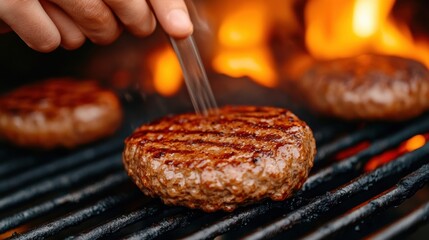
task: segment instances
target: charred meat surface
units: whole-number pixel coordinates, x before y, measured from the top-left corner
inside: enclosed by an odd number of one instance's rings
[[[429,71],[424,65],[414,60],[391,56],[371,55],[364,55],[356,57],[315,63],[313,67],[309,69],[301,81],[296,81],[304,100],[316,111],[329,116],[333,116],[345,119],[382,120],[404,120],[417,116],[429,108]]]
[[[238,106],[227,106],[219,109],[218,114],[203,116],[192,113],[166,117],[154,122],[142,125],[129,137],[125,140],[125,148],[123,154],[123,161],[128,174],[145,194],[154,197],[159,197],[167,204],[185,206],[211,212],[219,210],[231,211],[240,205],[252,203],[268,197],[277,201],[285,199],[302,186],[312,166],[316,150],[314,137],[309,127],[288,110],[270,107]]]
[[[5,95],[0,97],[0,138],[22,147],[49,149],[60,147],[71,148],[94,141],[112,134],[118,129],[122,120],[122,111],[119,99],[112,91],[101,88],[95,81],[86,80],[80,81],[64,78],[48,80],[19,88]]]

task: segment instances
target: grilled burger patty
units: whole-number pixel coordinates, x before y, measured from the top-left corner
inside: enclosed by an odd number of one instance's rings
[[[114,133],[120,125],[122,118],[122,112],[119,100],[113,92],[103,89],[95,81],[76,81],[64,78],[65,79],[52,79],[19,88],[12,92],[0,97],[0,137],[19,146],[48,149],[59,147],[72,148],[82,144],[88,143]]]
[[[140,127],[129,137],[125,140],[125,148],[123,154],[123,161],[128,174],[145,194],[154,197],[158,196],[167,204],[186,206],[192,208],[199,208],[209,212],[220,210],[231,211],[241,204],[247,204],[266,198],[282,200],[289,196],[304,183],[312,166],[316,150],[312,132],[308,126],[288,110],[270,107],[241,106],[220,108],[217,115],[202,116],[191,113],[167,117]]]
[[[414,60],[390,56],[364,55],[357,57],[316,63],[297,84],[303,97],[313,109],[321,113],[345,119],[393,120],[403,120],[417,116],[429,108],[429,71],[424,65]]]

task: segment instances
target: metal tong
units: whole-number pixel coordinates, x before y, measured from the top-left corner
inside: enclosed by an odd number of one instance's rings
[[[170,40],[174,50],[179,60],[183,73],[186,85],[194,108],[196,113],[199,114],[207,115],[211,112],[216,111],[217,105],[211,88],[195,42],[192,35],[183,39],[175,39],[170,36]]]
[[[169,36],[171,44],[179,60],[183,73],[186,85],[194,108],[196,113],[206,115],[217,112],[217,105],[211,88],[203,65],[199,53],[197,46],[192,35],[183,39],[176,39],[170,36]],[[188,0],[185,0],[190,15],[194,22],[195,27],[198,23],[200,26],[202,22],[198,15],[196,8],[192,1]]]

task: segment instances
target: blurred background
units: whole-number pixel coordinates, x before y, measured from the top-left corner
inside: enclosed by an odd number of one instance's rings
[[[227,82],[239,79],[252,82],[266,88],[277,88],[287,92],[289,87],[288,81],[298,80],[302,73],[316,60],[331,59],[354,56],[364,53],[376,53],[409,57],[429,65],[429,31],[428,2],[423,0],[353,0],[349,1],[333,0],[245,0],[228,1],[224,0],[200,0],[195,2],[197,16],[195,16],[195,37],[199,46],[210,80],[215,86],[218,82]],[[0,69],[2,73],[1,92],[28,82],[52,77],[63,76],[97,79],[118,90],[137,90],[144,95],[157,94],[164,97],[173,97],[179,93],[183,87],[183,79],[178,62],[165,35],[158,27],[153,35],[144,39],[139,39],[125,33],[114,44],[107,46],[97,46],[88,42],[80,49],[73,51],[60,49],[48,54],[38,53],[30,49],[13,33],[0,35]]]

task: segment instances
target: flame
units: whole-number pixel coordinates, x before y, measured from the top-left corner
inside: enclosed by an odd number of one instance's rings
[[[6,239],[10,238],[16,234],[22,233],[28,230],[28,226],[24,225],[20,226],[16,228],[9,230],[0,234],[0,240],[2,239]]]
[[[267,26],[267,17],[265,11],[261,11],[259,6],[255,5],[249,5],[237,11],[232,13],[226,17],[224,21],[219,28],[218,37],[220,44],[226,47],[241,48],[250,48],[264,44],[265,39],[266,35]]]
[[[366,149],[370,146],[370,142],[369,141],[365,141],[339,152],[334,157],[335,160],[340,161],[357,154],[362,151]]]
[[[149,61],[153,63],[152,70],[153,68],[153,82],[155,90],[160,94],[164,96],[171,96],[178,92],[182,84],[183,80],[182,73],[179,61],[177,57],[171,47],[167,46],[157,51],[150,56]]]
[[[357,0],[354,7],[353,22],[353,32],[359,37],[366,38],[371,36],[375,34],[378,28],[380,28],[379,24],[380,24],[382,18],[380,9],[384,9],[383,6],[380,6],[381,2],[374,0]],[[385,8],[389,6],[384,5]],[[392,3],[387,3],[390,4]]]
[[[277,83],[276,79],[277,79],[276,73],[273,68],[273,65],[269,50],[265,48],[259,49],[250,49],[244,52],[239,52],[231,51],[219,53],[213,60],[213,67],[219,72],[236,78],[244,76],[249,76],[256,82],[264,86],[269,87],[274,87]]]
[[[425,136],[421,135],[417,135],[411,138],[407,141],[405,143],[403,146],[404,150],[408,152],[414,151],[415,150],[421,147],[426,143],[426,139]]]
[[[249,1],[239,9],[235,9],[229,12],[225,17],[219,28],[218,35],[219,49],[213,61],[213,68],[218,72],[234,77],[240,77],[247,76],[262,85],[269,87],[273,87],[277,85],[277,76],[274,65],[275,65],[271,55],[267,41],[268,31],[270,26],[269,9],[265,3],[260,1]]]
[[[368,161],[364,168],[366,172],[372,171],[384,164],[385,164],[393,160],[406,153],[414,151],[420,148],[425,145],[425,144],[429,139],[429,133],[421,135],[422,134],[420,134],[413,137],[402,143],[398,148],[391,150],[387,151],[380,155],[374,157]]]
[[[389,16],[395,2],[394,0],[354,0],[350,1],[334,0],[313,0],[308,3],[305,10],[306,32],[305,40],[308,50],[315,58],[322,59],[331,59],[354,56],[366,53],[374,53],[399,56],[418,60],[429,66],[429,44],[425,42],[418,42],[414,39],[408,27],[397,23]]]

